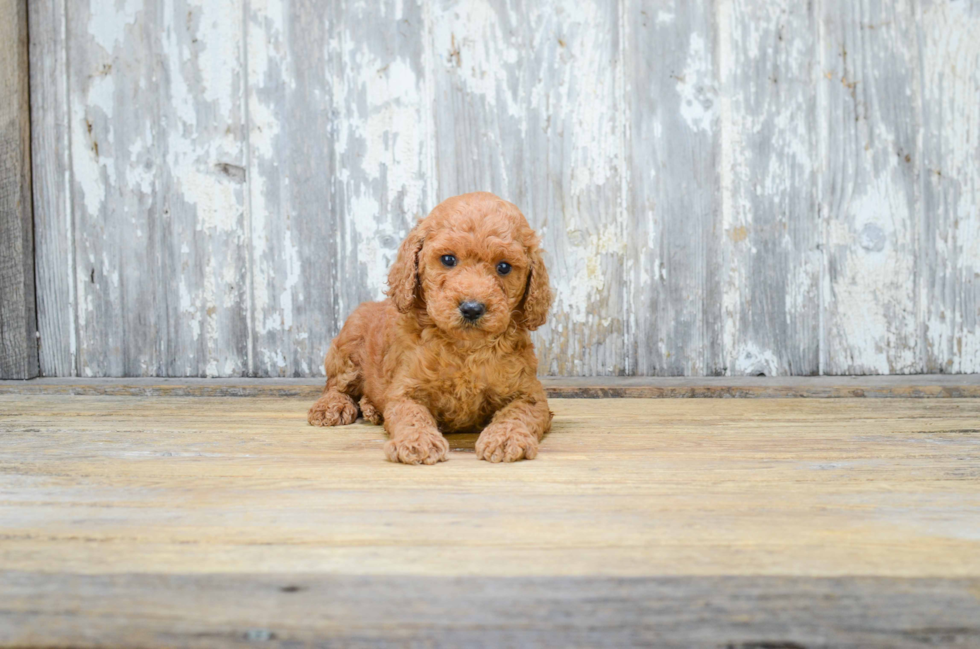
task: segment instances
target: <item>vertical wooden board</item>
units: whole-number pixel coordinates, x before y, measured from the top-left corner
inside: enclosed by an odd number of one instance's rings
[[[714,21],[710,6],[676,0],[653,2],[625,0],[627,74],[626,80],[631,140],[630,158],[631,214],[629,249],[632,277],[627,310],[632,320],[631,368],[639,375],[716,375],[726,371],[722,351],[721,249],[720,236],[719,120]]]
[[[816,217],[815,114],[815,88],[818,51],[816,20],[811,4],[791,0],[761,3],[749,0],[730,0],[717,5],[720,78],[719,100],[721,139],[720,169],[722,188],[722,240],[725,252],[724,309],[724,355],[728,375],[789,375],[816,374],[819,369],[819,281],[821,261],[819,224]]]
[[[823,372],[829,374],[911,373],[921,370],[916,291],[917,226],[919,210],[919,75],[915,9],[910,0],[895,2],[876,0],[825,0],[822,7],[823,76],[820,86],[821,165],[820,208],[825,227],[826,267],[822,290],[823,312]]]
[[[474,191],[488,191],[514,203],[524,212],[533,227],[543,234],[547,226],[529,205],[529,191],[526,136],[528,131],[526,66],[528,53],[524,20],[526,7],[522,0],[436,0],[429,9],[428,22],[434,130],[436,182],[436,203],[453,196]],[[549,356],[539,334],[534,340],[539,357]],[[545,263],[554,266],[554,250],[547,250],[547,239]],[[538,372],[548,374],[551,363],[543,359]]]
[[[32,145],[32,166],[35,246],[35,265],[40,373],[45,376],[72,376],[76,374],[76,346],[74,282],[74,242],[70,191],[71,182],[69,124],[67,95],[66,6],[64,0],[39,0],[27,3],[29,8]]]
[[[980,373],[980,3],[975,0],[926,0],[920,9],[919,36],[921,42],[923,141],[921,170],[923,194],[921,242],[919,266],[921,277],[920,294],[926,372]]]
[[[431,14],[439,198],[480,190],[491,191],[517,204],[542,236],[556,299],[549,323],[534,335],[542,374],[601,375],[625,373],[626,319],[623,312],[625,240],[626,233],[622,193],[623,149],[622,72],[617,4],[597,0],[575,3],[551,1],[541,3],[505,2],[441,2]]]
[[[526,131],[524,72],[525,37],[523,19],[524,6],[521,0],[439,0],[430,7],[429,23],[434,111],[437,182],[436,202],[455,195],[476,191],[491,191],[521,207],[526,201],[526,165],[523,135]]]
[[[521,56],[526,121],[523,136],[526,148],[524,210],[543,236],[556,298],[549,322],[536,336],[541,373],[553,375],[620,375],[626,373],[625,257],[628,234],[623,190],[625,123],[619,3],[594,0],[572,3],[553,0],[528,4],[523,22],[525,51]]]
[[[252,2],[249,9],[249,87],[252,239],[254,264],[254,372],[261,376],[320,376],[325,352],[347,315],[362,301],[382,299],[388,271],[399,244],[416,219],[432,206],[431,133],[423,48],[425,29],[421,3],[389,1],[370,6],[359,3]]]
[[[27,3],[20,0],[0,0],[0,378],[32,379],[38,372],[36,329],[33,229],[32,218],[30,138],[30,118]]]
[[[354,0],[337,8],[334,57],[344,62],[335,84],[334,111],[342,124],[334,131],[336,173],[332,181],[337,213],[341,221],[339,267],[338,324],[362,301],[384,299],[388,270],[405,235],[435,204],[434,154],[432,109],[425,49],[426,40],[425,1],[383,0],[366,6]],[[314,361],[322,365],[322,353]]]
[[[83,376],[119,375],[234,376],[246,372],[248,258],[245,252],[245,167],[242,45],[243,9],[239,0],[188,2],[131,0],[125,3],[102,2],[68,3],[68,37],[72,186],[75,233],[79,373]]]
[[[251,233],[252,293],[250,373],[259,376],[294,375],[297,363],[309,374],[315,372],[312,355],[325,348],[337,328],[339,268],[338,260],[340,220],[332,190],[334,167],[333,137],[340,120],[333,107],[333,83],[342,64],[329,55],[328,48],[337,43],[326,4],[251,0],[247,6],[249,205]],[[327,340],[316,340],[318,334]]]

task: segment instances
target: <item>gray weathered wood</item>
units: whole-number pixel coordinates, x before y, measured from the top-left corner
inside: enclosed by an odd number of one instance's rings
[[[164,2],[125,5],[95,1],[66,4],[72,185],[78,336],[78,371],[81,376],[129,375],[232,376],[247,373],[246,297],[249,285],[244,186],[245,144],[242,2],[194,2],[176,7]]]
[[[77,350],[73,218],[71,206],[71,172],[66,47],[67,19],[64,0],[37,0],[28,3],[29,9],[32,142],[31,146],[36,257],[37,309],[40,373],[46,376],[72,376],[77,374],[76,355]]]
[[[400,242],[415,221],[432,207],[431,140],[424,62],[424,18],[420,3],[386,1],[369,5],[353,2],[324,3],[278,2],[249,10],[250,204],[253,266],[253,373],[260,376],[321,376],[324,354],[348,314],[362,301],[382,299],[389,266]]]
[[[622,196],[623,151],[622,72],[617,4],[588,0],[584,2],[493,2],[486,4],[440,2],[432,9],[433,73],[439,198],[476,190],[490,190],[516,203],[542,235],[556,300],[550,322],[535,335],[543,374],[624,374],[627,325],[623,310],[626,218]]]
[[[27,3],[21,0],[1,0],[0,5],[0,378],[31,378],[38,375],[34,278],[34,254],[31,193],[30,118]]]
[[[326,430],[306,425],[307,400],[0,394],[0,646],[373,646],[522,647],[527,646],[775,648],[932,646],[975,647],[980,639],[980,399],[810,400],[552,400],[555,420],[536,460],[508,467],[475,459],[476,434],[449,435],[451,461],[436,467],[412,467],[384,462],[382,427],[361,423]],[[917,377],[712,378],[704,383],[911,384]],[[941,377],[936,383],[978,384],[980,377]],[[294,379],[252,380],[270,388],[302,382]],[[226,380],[187,380],[208,390]],[[632,385],[640,380],[613,377],[593,380]],[[126,381],[68,379],[87,385]],[[681,384],[693,379],[643,379]]]
[[[493,0],[477,3],[440,0],[430,7],[429,20],[432,55],[430,86],[433,98],[437,188],[437,200],[471,191],[491,191],[521,204],[526,201],[525,177],[529,172],[522,139],[517,136],[526,130],[526,61],[521,59],[527,52],[524,19],[526,8],[522,0]]]
[[[721,148],[720,154],[722,227],[710,235],[720,239],[723,251],[723,342],[726,373],[733,375],[805,375],[819,372],[819,324],[820,228],[817,220],[815,134],[811,127],[816,116],[815,76],[818,57],[817,20],[812,3],[784,0],[777,2],[737,1],[720,4],[717,14],[721,88],[718,96]]]
[[[920,168],[922,199],[919,259],[920,291],[920,321],[925,369],[931,372],[978,372],[980,366],[980,184],[980,6],[976,0],[955,2],[928,0],[922,4],[917,25],[922,58],[921,91],[923,130]]]
[[[332,335],[338,331],[339,225],[330,183],[337,171],[334,159],[334,127],[333,82],[340,64],[327,54],[328,47],[339,43],[330,39],[331,28],[328,4],[276,2],[254,9],[246,7],[248,66],[248,194],[251,264],[249,373],[267,376],[310,374],[316,371],[315,357],[324,353]]]
[[[919,174],[920,156],[919,66],[915,8],[911,1],[851,0],[826,0],[822,7],[822,80],[820,84],[821,145],[820,214],[824,227],[826,265],[823,289],[823,372],[830,374],[908,373],[922,371],[917,304],[917,228],[920,206]]]
[[[630,353],[632,373],[666,375],[714,375],[726,372],[722,347],[722,305],[721,262],[718,89],[714,20],[710,5],[680,1],[653,3],[625,0],[627,103],[631,133],[629,162],[631,187],[629,256],[634,270],[626,312],[634,322]]]
[[[543,236],[557,299],[550,323],[535,334],[542,373],[566,375],[764,375],[980,371],[980,155],[975,133],[980,132],[980,10],[975,0],[773,2],[728,0],[713,3],[577,0],[395,1],[313,3],[290,0],[128,4],[31,2],[33,128],[41,370],[48,375],[318,376],[329,341],[359,301],[380,298],[395,249],[412,222],[446,196],[487,189],[516,202]]]
[[[541,373],[556,375],[621,375],[629,372],[626,355],[628,339],[626,255],[630,221],[625,200],[625,109],[625,85],[618,4],[597,0],[569,3],[554,0],[528,3],[518,22],[522,27],[524,49],[517,57],[524,70],[524,134],[512,134],[515,140],[524,142],[525,172],[518,180],[525,188],[522,206],[534,226],[542,232],[556,298],[549,324],[537,335]]]
[[[482,647],[505,646],[577,647],[616,646],[776,648],[970,646],[980,642],[978,579],[915,579],[860,577],[816,578],[797,577],[716,576],[616,578],[604,577],[446,577],[283,574],[158,575],[154,574],[74,575],[7,571],[0,576],[0,589],[5,603],[0,613],[0,643],[7,645],[74,645],[78,644],[205,647],[220,646],[371,646]]]

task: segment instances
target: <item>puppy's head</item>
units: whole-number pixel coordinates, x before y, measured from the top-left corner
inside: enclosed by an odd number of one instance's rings
[[[543,262],[539,239],[517,207],[489,193],[473,193],[454,197],[443,202],[414,227],[400,247],[397,259],[390,271],[388,295],[402,313],[426,314],[432,323],[447,334],[466,339],[503,333],[512,322],[531,331],[544,324],[552,299],[547,271]]]

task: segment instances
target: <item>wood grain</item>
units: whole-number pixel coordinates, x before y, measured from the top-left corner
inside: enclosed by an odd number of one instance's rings
[[[425,637],[435,645],[532,643],[703,646],[895,646],[976,642],[980,577],[979,400],[860,400],[554,400],[555,424],[535,461],[503,466],[478,462],[472,450],[476,435],[451,435],[451,461],[436,467],[408,467],[383,461],[381,428],[364,424],[322,431],[305,425],[306,399],[76,397],[2,394],[0,400],[0,641],[4,645],[116,644],[209,646],[245,642],[375,644]]]
[[[300,0],[147,1],[126,3],[31,2],[33,122],[41,370],[51,376],[320,376],[324,350],[358,302],[379,297],[396,247],[414,220],[448,195],[488,189],[516,202],[543,236],[557,299],[551,322],[535,335],[543,374],[571,376],[829,375],[980,371],[980,213],[976,196],[980,165],[976,150],[980,12],[975,0],[770,2],[730,0],[708,3],[578,0],[394,1],[313,3]]]
[[[40,373],[45,376],[77,376],[77,340],[74,229],[71,195],[71,152],[67,73],[67,18],[64,0],[40,0],[28,2],[30,39],[31,147],[33,187],[37,320]]]
[[[617,3],[595,0],[573,3],[553,0],[527,3],[518,17],[523,48],[514,64],[521,66],[524,96],[522,135],[513,139],[523,142],[524,171],[508,167],[508,174],[516,174],[522,208],[542,235],[556,300],[548,323],[535,336],[541,373],[552,375],[622,375],[629,372],[627,353],[630,337],[627,308],[627,239],[631,222],[625,195],[627,168],[625,145],[624,67],[620,12]]]
[[[812,3],[739,1],[722,3],[717,12],[721,87],[717,100],[720,114],[721,228],[710,233],[721,240],[723,255],[723,346],[727,375],[810,375],[819,373],[821,232],[816,214],[817,160],[813,153],[817,141],[812,126],[816,117],[815,67],[819,56],[817,20]]]
[[[38,375],[37,322],[35,303],[33,220],[31,188],[30,116],[27,3],[17,0],[3,0],[0,4],[0,378],[32,378]]]
[[[920,312],[922,320],[925,370],[932,372],[975,372],[980,354],[980,215],[980,178],[977,174],[980,113],[980,2],[923,2],[917,26],[922,55],[921,92],[923,133],[920,172],[922,183],[922,225],[920,231]]]
[[[6,596],[0,612],[0,645],[143,646],[343,646],[347,647],[423,645],[428,647],[499,646],[568,647],[766,648],[971,646],[980,640],[976,594],[980,579],[955,579],[738,577],[583,578],[551,577],[393,577],[295,574],[235,575],[69,575],[7,571],[0,575],[0,591]]]
[[[677,1],[652,4],[626,1],[624,13],[630,134],[631,201],[630,254],[633,270],[627,311],[632,322],[631,374],[676,376],[725,374],[722,348],[721,251],[718,233],[720,210],[718,87],[713,14],[709,5]]]
[[[141,5],[92,2],[66,4],[68,73],[75,263],[73,273],[77,289],[78,371],[80,376],[145,375],[202,376],[246,374],[248,265],[245,231],[244,148],[243,7],[237,0],[219,3],[193,2],[178,7],[164,2]]]
[[[929,375],[907,376],[899,375],[866,377],[717,377],[673,378],[651,377],[544,377],[542,381],[548,398],[980,398],[980,375]],[[181,379],[165,378],[92,379],[45,378],[31,381],[0,381],[0,394],[42,395],[234,397],[296,397],[314,400],[321,394],[323,386],[320,379]]]
[[[431,101],[426,95],[424,64],[425,25],[419,3],[387,1],[370,6],[353,2],[326,3],[274,2],[248,8],[250,145],[252,174],[250,187],[253,270],[253,376],[320,376],[326,350],[348,314],[362,301],[382,299],[389,265],[409,227],[433,205],[429,157],[432,137],[424,114]]]
[[[328,23],[333,18],[326,4],[277,2],[246,7],[248,76],[248,144],[249,240],[251,260],[249,375],[291,376],[304,371],[308,376],[321,363],[330,339],[339,330],[340,268],[341,232],[332,180],[336,176],[334,95],[341,92],[337,85],[339,64],[326,53],[327,42],[336,48],[343,38],[330,39]],[[310,340],[310,332],[320,335]]]
[[[554,400],[555,425],[535,461],[502,467],[477,461],[471,449],[476,435],[453,436],[451,461],[434,469],[395,465],[382,460],[383,429],[363,423],[326,431],[305,425],[306,400],[30,396],[2,395],[0,462],[4,499],[0,569],[75,573],[253,573],[314,571],[340,574],[529,576],[534,575],[763,575],[975,578],[980,575],[980,491],[979,400],[960,400],[870,400]]]
[[[823,372],[829,374],[913,373],[922,371],[918,302],[919,279],[917,268],[921,154],[918,134],[921,127],[919,65],[915,8],[913,2],[846,1],[828,0],[822,4],[822,79],[820,94],[822,166],[827,170],[820,178],[820,212],[825,228],[826,264],[823,293]]]
[[[627,218],[623,200],[624,155],[623,150],[622,65],[617,4],[588,0],[581,2],[438,2],[431,11],[433,62],[432,68],[438,196],[442,198],[469,191],[490,190],[516,203],[542,236],[557,300],[549,323],[535,334],[543,372],[564,375],[614,375],[626,373],[625,265]]]

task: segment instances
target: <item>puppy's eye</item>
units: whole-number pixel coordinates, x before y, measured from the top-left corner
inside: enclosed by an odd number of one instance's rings
[[[448,254],[446,255],[442,255],[440,259],[443,265],[449,268],[455,267],[457,264],[457,259],[454,255]]]
[[[506,262],[499,262],[496,267],[498,274],[502,275],[506,275],[510,273],[512,269],[511,265]]]

